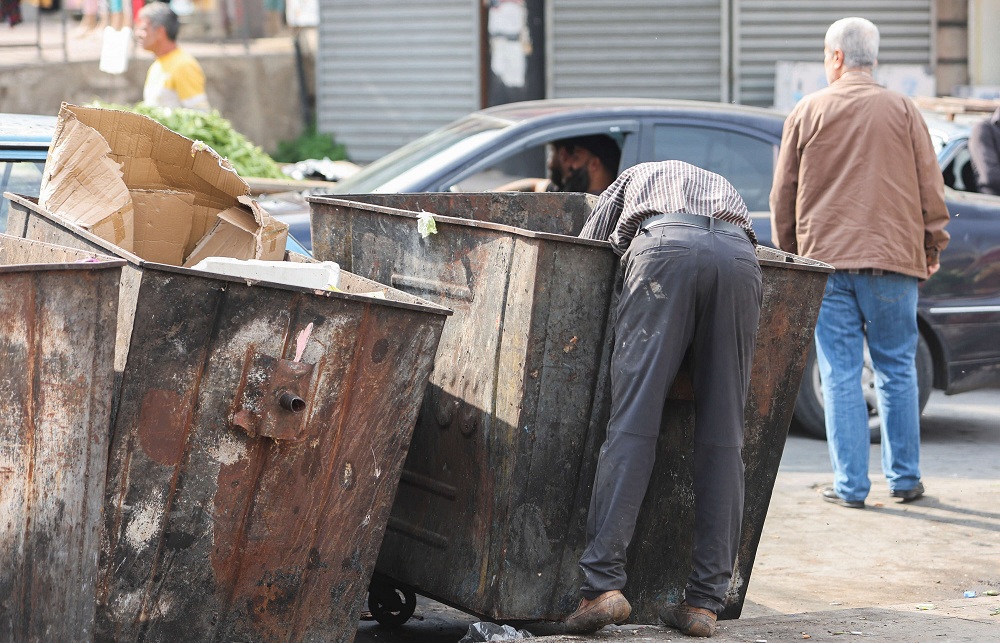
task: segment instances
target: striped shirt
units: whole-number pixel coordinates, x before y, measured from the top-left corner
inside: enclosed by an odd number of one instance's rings
[[[605,190],[587,220],[579,237],[610,241],[615,252],[623,256],[640,227],[641,222],[650,216],[667,213],[686,213],[712,217],[737,225],[746,230],[751,241],[756,245],[757,241],[745,203],[734,187],[722,176],[680,161],[664,161],[639,164],[625,170],[612,185]]]

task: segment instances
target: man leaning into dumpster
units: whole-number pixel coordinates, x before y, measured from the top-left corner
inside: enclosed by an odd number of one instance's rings
[[[695,519],[692,567],[682,603],[662,605],[658,613],[663,622],[691,636],[712,636],[733,571],[739,541],[744,495],[744,465],[742,457],[745,406],[762,298],[761,272],[755,253],[756,240],[746,206],[734,187],[721,176],[679,161],[637,164],[624,172],[602,195],[579,236],[610,241],[622,264],[616,291],[618,298],[611,372],[611,412],[606,440],[600,452],[587,524],[587,544],[580,562],[584,575],[579,608],[565,621],[567,632],[588,633],[627,619],[632,609],[624,596],[626,553],[654,465],[655,449],[665,399],[684,356],[689,353],[695,401],[694,465]]]

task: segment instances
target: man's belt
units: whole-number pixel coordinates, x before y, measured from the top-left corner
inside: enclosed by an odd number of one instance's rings
[[[690,225],[708,230],[715,230],[738,235],[749,240],[749,236],[746,230],[740,226],[717,218],[689,213],[664,213],[651,216],[643,220],[640,226],[641,230],[661,225],[676,224]]]

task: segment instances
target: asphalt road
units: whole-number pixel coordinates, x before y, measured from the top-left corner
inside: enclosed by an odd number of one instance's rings
[[[742,618],[729,628],[735,640],[753,640],[738,636],[742,625],[785,622],[790,631],[822,625],[866,608],[884,608],[886,615],[900,609],[953,609],[957,598],[959,607],[965,591],[1000,590],[1000,388],[951,396],[934,392],[922,418],[922,473],[927,492],[923,500],[903,505],[890,498],[880,466],[880,447],[872,444],[870,474],[874,485],[865,511],[842,508],[822,501],[817,491],[832,481],[825,442],[792,433],[788,438],[754,567]],[[462,637],[476,618],[419,596],[415,616],[404,626],[390,631],[371,621],[361,621],[356,638],[359,643],[389,643],[412,641],[423,643],[453,643]],[[528,626],[537,636],[558,632],[557,626]],[[896,633],[885,640],[898,640]]]

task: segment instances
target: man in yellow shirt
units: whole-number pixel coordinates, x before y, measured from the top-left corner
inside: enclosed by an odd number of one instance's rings
[[[205,90],[205,76],[198,62],[189,54],[177,46],[176,40],[180,25],[178,17],[164,2],[154,2],[140,9],[135,26],[136,38],[142,47],[155,55],[156,59],[147,72],[142,101],[150,105],[165,107],[183,107],[204,111],[211,110]]]

